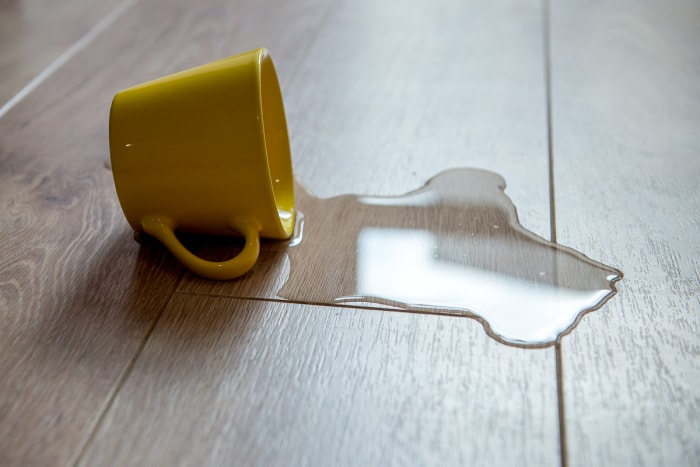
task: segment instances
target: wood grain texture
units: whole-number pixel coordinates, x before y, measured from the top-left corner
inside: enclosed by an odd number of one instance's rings
[[[41,128],[31,124],[6,139],[11,120],[3,119],[0,123],[0,163],[3,168],[0,213],[0,318],[3,324],[0,330],[0,461],[3,465],[65,464],[72,457],[91,428],[154,320],[163,309],[177,282],[181,269],[157,243],[141,249],[125,226],[111,187],[111,176],[99,154],[92,162],[77,160],[84,153],[58,149],[54,132],[39,140],[33,135]],[[87,142],[101,139],[101,133],[86,131],[78,136]],[[60,167],[52,166],[53,157],[63,162]],[[26,163],[31,152],[36,158],[31,165]],[[16,144],[22,146],[21,150],[10,149]],[[32,107],[31,99],[24,108]]]
[[[104,65],[89,59],[101,56],[96,48],[92,55],[65,68],[0,119],[0,279],[0,437],[0,465],[64,465],[77,454],[147,334],[172,294],[182,269],[157,243],[150,242],[142,249],[134,241],[115,198],[111,174],[106,167],[106,109],[109,102],[104,81],[83,74]]]
[[[698,465],[700,454],[700,336],[699,270],[700,228],[698,213],[700,206],[700,52],[700,5],[692,1],[677,0],[669,2],[552,2],[552,59],[556,210],[558,241],[593,253],[607,263],[620,267],[626,274],[618,295],[602,312],[591,314],[562,345],[570,465]]]
[[[0,108],[18,92],[63,53],[72,46],[115,8],[119,4],[119,0],[74,0],[58,2],[43,0],[7,0],[0,3]]]
[[[141,250],[124,224],[112,187],[111,174],[106,168],[106,129],[105,106],[109,98],[94,95],[95,83],[85,83],[84,71],[79,64],[57,74],[48,86],[43,86],[0,120],[0,234],[3,239],[0,249],[0,371],[0,460],[3,465],[40,465],[65,464],[77,453],[151,326],[172,293],[182,269],[156,244]]]
[[[471,340],[470,321],[443,317],[220,298],[178,293],[159,323],[80,465],[503,465],[556,465],[552,458],[557,442],[549,430],[553,410],[551,370],[541,365],[541,356],[551,361],[552,351],[532,351],[501,346],[486,340]]]
[[[366,1],[339,3],[289,81],[282,75],[288,121],[296,177],[310,194],[324,198],[343,194],[400,195],[419,188],[439,172],[456,167],[479,167],[500,173],[507,182],[506,192],[516,204],[522,224],[545,238],[549,236],[549,216],[546,117],[541,11],[539,2],[502,2],[490,4],[444,0],[436,2],[416,1],[400,10],[390,3]],[[270,241],[262,246],[261,260],[247,276],[234,282],[211,282],[188,274],[178,290],[201,293],[253,297],[275,297],[290,272],[285,246]],[[227,250],[225,245],[200,249],[201,254],[222,258],[236,251],[235,243]],[[318,269],[312,282],[322,287],[331,272]],[[298,210],[313,209],[308,197],[299,195]],[[315,257],[308,264],[319,263]]]
[[[167,464],[177,460],[186,463],[295,464],[511,464],[556,465],[560,462],[553,350],[509,349],[487,337],[480,324],[470,320],[318,306],[207,298],[205,294],[238,294],[242,283],[250,296],[267,297],[286,267],[285,246],[277,243],[264,250],[265,258],[245,281],[215,283],[188,276],[178,293],[85,453],[84,464]],[[442,169],[466,165],[487,167],[503,173],[511,183],[526,224],[545,236],[549,232],[545,104],[539,3],[493,6],[455,2],[418,2],[402,11],[368,2],[342,2],[326,12],[316,10],[319,30],[305,46],[280,35],[282,21],[294,24],[289,13],[279,12],[279,24],[268,30],[269,38],[285,96],[297,175],[315,194],[360,193],[401,193],[418,187]],[[168,39],[178,43],[159,42],[137,57],[143,67],[153,67],[154,56],[179,56],[177,48],[191,40],[190,22],[169,30]],[[202,44],[220,41],[201,23]],[[324,287],[323,271],[307,286]],[[189,13],[199,23],[213,18]],[[228,43],[236,43],[243,37],[232,33]],[[270,2],[264,11],[277,11]],[[420,39],[412,34],[422,28]]]
[[[226,2],[196,3],[184,2],[140,3],[0,119],[0,230],[3,240],[0,250],[0,371],[0,464],[7,465],[65,465],[81,451],[160,312],[171,295],[182,269],[156,242],[148,242],[142,249],[135,243],[118,205],[108,167],[107,124],[109,105],[114,92],[137,82],[259,45],[295,11],[300,20],[285,30],[284,38],[275,33],[283,58],[277,66],[291,66],[302,51],[309,32],[324,10],[314,11],[315,4],[299,2],[271,13],[268,4],[232,5]],[[231,41],[242,31],[245,40]],[[269,24],[270,30],[262,32],[261,24]]]
[[[310,10],[310,4],[298,3],[273,15],[263,10],[267,5],[245,9],[218,2],[198,3],[194,9],[189,1],[156,5],[144,3],[103,34],[0,120],[0,228],[3,239],[0,249],[0,313],[3,323],[0,342],[0,370],[4,376],[0,385],[0,462],[4,465],[66,464],[82,446],[175,286],[182,268],[154,242],[141,249],[134,241],[118,205],[108,167],[107,122],[110,100],[116,91],[133,83],[248,48],[246,41],[228,42],[231,32],[241,28],[248,34],[249,18],[259,25],[266,16],[273,31],[293,8],[301,9],[299,22],[286,30],[289,53],[282,55],[293,62],[296,50],[303,49],[306,31],[315,16],[301,14]],[[206,21],[209,36],[198,42],[197,36],[203,16],[219,22]],[[246,37],[258,46],[264,38],[253,32]],[[210,41],[218,33],[220,40]]]
[[[0,464],[129,464],[385,465],[560,464],[553,351],[510,349],[488,338],[478,322],[457,318],[208,296],[273,298],[290,272],[285,243],[266,243],[257,269],[240,281],[214,283],[187,274],[172,295],[183,269],[155,242],[136,245],[117,205],[107,166],[107,113],[113,93],[126,86],[261,45],[271,49],[284,91],[297,179],[315,196],[404,194],[444,169],[469,165],[501,173],[525,227],[547,238],[549,233],[545,75],[541,2],[414,1],[399,8],[386,2],[313,0],[252,2],[157,0],[139,3],[0,120],[0,375]],[[699,7],[692,1],[592,3],[568,0],[551,4],[554,156],[558,241],[626,272],[619,296],[588,317],[562,344],[569,465],[695,465],[700,456],[698,428],[700,417],[698,232],[700,119]],[[43,51],[46,36],[70,42],[69,22],[74,34],[93,24],[103,3],[85,7],[84,16],[68,12],[27,41]],[[193,248],[215,256],[237,250],[236,241],[208,247],[195,237]],[[311,271],[308,287],[324,287],[329,278],[325,271]],[[164,308],[165,313],[148,340],[149,332]]]

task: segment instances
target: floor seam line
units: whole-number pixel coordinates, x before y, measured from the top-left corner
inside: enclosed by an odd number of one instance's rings
[[[120,4],[104,17],[91,29],[76,41],[72,46],[67,49],[37,75],[18,92],[0,107],[0,118],[4,117],[7,113],[69,61],[116,21],[138,0],[123,0]]]
[[[160,311],[151,321],[151,323],[143,336],[139,345],[109,394],[98,415],[88,430],[86,435],[76,450],[75,458],[67,464],[75,467],[81,462],[85,454],[97,435],[107,415],[111,410],[115,400],[127,380],[143,351],[146,345],[160,320],[178,292],[174,289],[167,301],[162,307]],[[179,282],[184,274],[184,270],[180,275]]]
[[[558,409],[559,419],[560,442],[561,460],[561,467],[568,467],[568,451],[566,437],[565,403],[563,384],[563,371],[562,356],[561,343],[557,342],[555,345],[555,360],[556,370],[557,392]]]
[[[554,175],[554,163],[552,87],[551,42],[551,6],[549,0],[542,0],[542,18],[544,69],[546,112],[548,167],[549,197],[550,231],[550,240],[557,244],[556,213]],[[563,384],[563,368],[561,343],[559,339],[554,345],[555,359],[555,373],[557,396],[557,411],[558,415],[560,462],[561,467],[568,467],[568,453],[565,408],[565,398]]]
[[[484,318],[478,315],[460,311],[431,311],[401,308],[393,308],[355,304],[300,301],[281,298],[242,296],[219,294],[191,291],[181,291],[174,292],[177,294],[220,299],[240,300],[308,306],[329,308],[354,309],[373,311],[431,316],[436,316],[459,319],[469,319],[477,322],[486,328],[491,325]],[[553,347],[557,343],[553,342],[523,345],[503,340],[486,329],[485,330],[489,337],[504,345],[511,347],[522,348],[530,350],[535,350]]]

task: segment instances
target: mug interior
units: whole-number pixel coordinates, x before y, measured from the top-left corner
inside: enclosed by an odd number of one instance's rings
[[[263,51],[260,57],[260,76],[262,119],[265,143],[274,198],[281,223],[287,235],[291,237],[294,227],[294,185],[292,172],[290,148],[282,97],[278,80],[272,60],[268,52]]]

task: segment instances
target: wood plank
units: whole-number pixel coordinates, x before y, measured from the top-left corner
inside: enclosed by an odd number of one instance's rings
[[[156,76],[260,45],[269,37],[281,53],[280,68],[293,66],[324,11],[318,2],[300,2],[283,7],[262,3],[239,5],[221,1],[199,2],[136,3],[122,18],[0,119],[0,267],[0,374],[0,464],[7,465],[66,464],[79,453],[173,291],[182,269],[158,243],[149,242],[141,248],[135,242],[117,203],[108,162],[107,123],[110,101],[116,90]],[[299,18],[280,35],[281,26],[294,16]]]
[[[700,369],[697,358],[700,345],[700,317],[698,255],[700,248],[700,158],[700,52],[700,5],[695,1],[675,0],[668,2],[552,2],[552,62],[557,240],[590,253],[626,273],[618,295],[605,309],[586,318],[577,330],[562,343],[569,465],[697,465],[700,454]]]
[[[67,51],[96,25],[119,5],[119,0],[74,0],[58,2],[47,0],[24,0],[22,1],[5,1],[0,4],[0,78],[0,108],[63,53]]]
[[[0,234],[3,239],[0,250],[0,345],[0,463],[4,465],[30,465],[65,464],[74,455],[93,425],[152,324],[162,311],[180,276],[181,268],[157,243],[149,242],[141,249],[124,222],[111,187],[111,173],[105,168],[102,152],[87,154],[83,150],[101,142],[103,134],[88,124],[74,136],[84,143],[84,147],[62,146],[63,133],[49,131],[36,138],[45,126],[79,125],[83,122],[63,112],[61,120],[48,120],[39,124],[31,122],[21,129],[13,128],[15,112],[0,120],[0,164],[2,171],[0,190]],[[30,115],[42,105],[31,96],[16,109]],[[55,99],[69,110],[75,104],[75,98]]]
[[[111,206],[92,197],[85,197],[93,206],[52,207],[39,209],[33,204],[31,214],[11,219],[3,216],[2,223],[14,225],[14,234],[26,235],[25,242],[12,241],[0,251],[0,315],[4,324],[0,335],[0,357],[2,414],[0,418],[0,462],[4,465],[42,465],[65,464],[74,456],[93,426],[146,335],[149,328],[162,310],[177,282],[179,267],[156,245],[140,249],[127,232],[112,225],[119,220]],[[98,180],[81,180],[86,187],[91,181],[93,190]]]
[[[540,2],[501,2],[491,5],[463,1],[416,2],[397,10],[394,5],[367,1],[340,4],[284,90],[296,177],[311,195],[325,198],[345,194],[400,195],[419,188],[439,172],[456,167],[476,167],[498,172],[506,179],[508,194],[516,206],[523,226],[548,239],[549,233],[549,214],[546,116],[541,13]],[[290,274],[285,244],[269,242],[263,245],[259,263],[248,275],[236,281],[214,282],[188,274],[180,286],[181,291],[244,297],[275,298]],[[205,257],[222,259],[236,252],[237,244],[222,242],[206,248],[195,240],[190,246]],[[324,215],[315,211],[317,204],[298,187],[298,209],[311,217]],[[299,264],[319,264],[318,258],[300,259]],[[319,287],[328,275],[328,271],[318,271]]]
[[[459,465],[550,465],[558,442],[549,429],[556,408],[552,397],[552,351],[512,348],[484,339],[472,340],[469,320],[444,317],[210,297],[177,293],[157,327],[80,464],[87,465]],[[540,365],[543,357],[550,362],[549,368]]]
[[[267,297],[286,267],[286,245],[271,245],[255,272],[243,281],[217,283],[188,276],[181,289],[195,294],[177,294],[87,451],[84,464],[250,463],[255,465],[436,463],[447,464],[558,464],[560,460],[554,351],[507,348],[486,336],[480,323],[465,319],[318,306],[206,298],[207,294],[238,295],[242,283],[252,296]],[[284,64],[280,68],[298,179],[321,197],[347,192],[380,194],[401,193],[416,188],[442,169],[465,165],[485,167],[505,175],[525,224],[544,236],[549,233],[546,115],[540,2],[498,4],[417,1],[400,10],[370,1],[340,3],[329,16],[309,49],[297,57],[300,67],[286,78]],[[308,288],[322,288],[325,283],[309,281]],[[177,51],[162,47],[163,55],[175,55]]]
[[[104,138],[104,100],[65,90],[83,75],[79,65],[67,68],[55,82],[23,101],[0,121],[0,234],[3,240],[0,250],[0,369],[0,465],[47,465],[68,463],[88,435],[132,359],[175,288],[182,268],[157,244],[150,242],[141,249],[126,226],[113,192],[111,174],[105,167]],[[50,115],[42,114],[47,99],[56,106]],[[81,112],[72,112],[83,100],[89,102]]]

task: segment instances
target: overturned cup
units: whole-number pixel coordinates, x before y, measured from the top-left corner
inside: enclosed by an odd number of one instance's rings
[[[232,279],[248,272],[257,261],[261,238],[288,239],[293,234],[295,218],[292,165],[283,102],[273,62],[266,49],[258,49],[129,88],[115,95],[110,111],[109,138],[111,161],[116,191],[126,219],[136,232],[146,232],[161,241],[171,253],[195,273],[213,279]],[[237,256],[225,262],[207,261],[189,252],[175,236],[176,231],[215,235],[243,236],[246,244]]]

